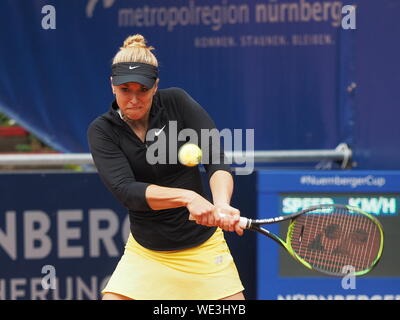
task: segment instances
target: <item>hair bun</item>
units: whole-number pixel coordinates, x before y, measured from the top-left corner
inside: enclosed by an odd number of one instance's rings
[[[152,51],[154,48],[147,45],[145,38],[140,34],[135,34],[127,37],[123,43],[123,45],[119,50],[112,60],[112,64],[127,62],[131,63],[133,62],[137,62],[149,64],[158,67],[158,62]]]
[[[124,48],[144,48],[149,50],[153,50],[154,49],[153,47],[149,47],[147,46],[145,38],[141,35],[139,34],[135,34],[126,38],[121,49]]]

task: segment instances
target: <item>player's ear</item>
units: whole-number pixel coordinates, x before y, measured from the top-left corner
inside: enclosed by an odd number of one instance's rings
[[[154,91],[153,94],[155,94],[156,93],[158,88],[159,79],[158,77],[153,87]]]
[[[115,89],[112,83],[112,77],[110,77],[110,83],[113,95],[114,94],[115,96]]]

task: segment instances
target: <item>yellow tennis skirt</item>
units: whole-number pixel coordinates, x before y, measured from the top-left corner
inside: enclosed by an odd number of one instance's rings
[[[106,286],[102,291],[103,294],[108,292],[123,295],[133,299],[144,300],[217,300],[235,294],[244,290],[236,267],[224,237],[223,231],[219,227],[209,239],[199,246],[187,249],[171,251],[156,251],[147,249],[137,243],[131,233],[126,244],[124,253]]]

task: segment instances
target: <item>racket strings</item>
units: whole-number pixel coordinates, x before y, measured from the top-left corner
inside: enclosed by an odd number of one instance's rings
[[[290,236],[290,240],[292,248],[301,258],[307,262],[314,268],[333,274],[343,274],[343,266],[352,266],[355,270],[355,272],[367,269],[373,264],[378,254],[380,243],[380,231],[376,224],[370,219],[356,212],[350,211],[344,208],[336,208],[334,212],[331,207],[326,210],[321,209],[316,212],[311,212],[299,217],[294,220],[294,224]]]

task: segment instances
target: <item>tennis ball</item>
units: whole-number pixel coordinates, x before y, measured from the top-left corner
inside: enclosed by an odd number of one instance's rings
[[[180,163],[186,166],[192,167],[197,165],[201,162],[202,156],[202,152],[200,148],[197,145],[189,143],[187,143],[180,147],[178,154],[178,158]]]

